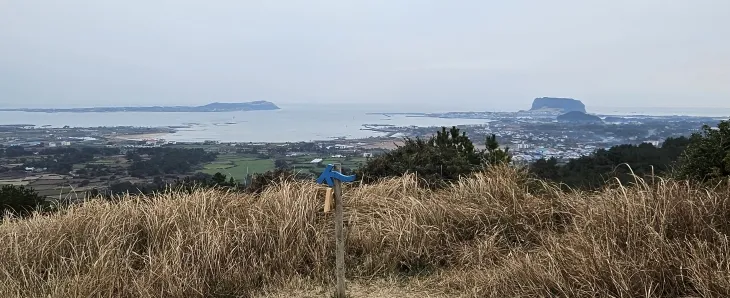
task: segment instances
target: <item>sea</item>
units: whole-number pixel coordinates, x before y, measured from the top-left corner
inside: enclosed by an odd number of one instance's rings
[[[363,129],[364,124],[375,124],[401,126],[434,127],[458,125],[474,125],[487,124],[490,119],[462,119],[417,117],[394,114],[385,115],[373,113],[420,113],[451,112],[442,108],[423,106],[404,106],[336,104],[296,104],[280,105],[281,110],[261,111],[201,113],[160,113],[130,112],[108,113],[46,113],[24,112],[0,112],[0,125],[20,124],[57,127],[100,127],[107,126],[166,127],[175,126],[178,132],[157,137],[170,141],[187,142],[218,141],[225,142],[289,142],[327,140],[339,138],[354,139],[383,136],[383,133]],[[623,108],[601,107],[588,110],[588,112],[604,115],[682,115],[724,117],[730,115],[730,109],[711,109]]]
[[[188,142],[216,141],[227,142],[289,142],[327,140],[339,138],[354,139],[382,136],[383,133],[362,129],[364,124],[381,124],[399,126],[417,126],[421,127],[469,124],[486,124],[488,120],[431,118],[423,117],[410,117],[403,115],[392,115],[386,116],[372,113],[438,112],[437,108],[422,110],[414,107],[369,105],[349,105],[299,104],[285,105],[279,104],[280,110],[234,112],[182,113],[121,112],[115,113],[47,113],[25,112],[0,112],[0,125],[18,124],[57,127],[100,127],[107,126],[163,127],[176,126],[176,133],[157,136],[169,141]]]

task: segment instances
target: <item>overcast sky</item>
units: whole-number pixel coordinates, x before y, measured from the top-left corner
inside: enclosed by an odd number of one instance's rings
[[[0,106],[91,106],[165,104],[202,104],[214,101],[268,100],[279,103],[327,102],[412,104],[426,102],[483,110],[527,109],[534,97],[547,96],[575,97],[590,106],[730,107],[730,0],[623,0],[601,1],[573,0],[450,0],[309,0],[305,1],[247,0],[194,1],[190,0],[64,0],[0,0]]]

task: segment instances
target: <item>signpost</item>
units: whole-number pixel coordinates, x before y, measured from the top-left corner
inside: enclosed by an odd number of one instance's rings
[[[326,188],[325,200],[324,207],[324,213],[329,213],[331,210],[333,193],[333,189],[328,187],[329,188]]]
[[[354,175],[347,176],[340,173],[340,164],[335,165],[329,164],[317,180],[317,183],[325,183],[330,187],[334,187],[335,205],[335,225],[336,247],[336,272],[337,281],[335,298],[345,298],[345,278],[344,255],[345,251],[344,234],[343,206],[341,182],[352,182],[356,179]],[[325,202],[325,211],[330,208],[326,202]]]

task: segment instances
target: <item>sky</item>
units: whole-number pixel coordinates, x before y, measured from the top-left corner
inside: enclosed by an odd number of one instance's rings
[[[114,1],[84,0],[0,0],[0,106],[16,107],[154,105],[194,105],[217,101],[224,102],[267,100],[281,104],[312,103],[398,105],[417,107],[425,105],[445,106],[450,110],[513,110],[529,108],[533,98],[547,96],[581,99],[587,106],[626,107],[730,107],[730,0],[623,0],[601,1],[569,0],[450,0],[307,0],[220,0],[212,1],[172,0],[136,0]]]

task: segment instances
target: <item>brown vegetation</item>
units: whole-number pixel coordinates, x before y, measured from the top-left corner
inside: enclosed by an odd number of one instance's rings
[[[352,296],[372,297],[730,297],[730,189],[726,186],[706,190],[681,181],[658,180],[653,185],[619,186],[593,193],[565,192],[544,182],[529,183],[523,173],[510,169],[499,169],[459,181],[449,188],[433,191],[418,188],[415,177],[410,176],[345,190],[347,239],[347,270]],[[322,187],[309,183],[282,183],[256,195],[199,190],[191,195],[169,194],[139,199],[126,198],[120,202],[93,200],[52,215],[16,220],[7,219],[0,227],[0,291],[3,297],[316,297],[328,296],[333,286],[334,244],[332,214],[323,214]]]

